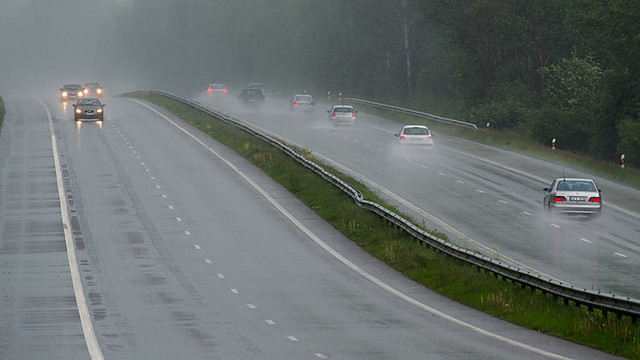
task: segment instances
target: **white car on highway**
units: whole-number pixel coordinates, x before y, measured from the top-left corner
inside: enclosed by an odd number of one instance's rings
[[[433,139],[432,135],[430,131],[426,126],[420,125],[407,125],[402,128],[400,132],[394,135],[397,137],[400,144],[432,145],[433,145]]]
[[[593,180],[580,178],[556,178],[548,188],[544,188],[545,195],[543,199],[543,205],[548,210],[555,210],[566,213],[592,215],[599,214],[602,208],[601,192],[597,187]]]
[[[357,111],[352,106],[348,105],[334,105],[331,109],[327,111],[329,119],[336,121],[336,124],[349,124],[349,125],[354,123],[356,119],[356,115]]]

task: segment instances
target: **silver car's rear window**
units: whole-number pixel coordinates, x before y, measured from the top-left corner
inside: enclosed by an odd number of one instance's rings
[[[428,130],[424,128],[413,127],[411,128],[405,128],[404,133],[406,135],[429,135],[429,131]]]
[[[578,191],[593,192],[597,191],[593,183],[588,181],[581,181],[565,180],[559,181],[556,191]]]

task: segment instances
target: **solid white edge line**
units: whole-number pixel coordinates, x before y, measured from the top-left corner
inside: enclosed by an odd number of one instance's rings
[[[58,150],[55,132],[53,126],[51,114],[47,106],[42,100],[38,99],[46,111],[48,119],[56,174],[57,187],[60,203],[62,220],[68,259],[78,311],[85,340],[90,356],[92,360],[99,360],[104,359],[94,329],[88,307],[79,271],[79,267],[77,262],[75,245],[72,238],[69,216],[65,195]]]
[[[166,116],[145,103],[137,100],[132,100],[162,117],[185,134],[190,137],[218,158],[233,170],[246,181],[290,221],[303,232],[312,240],[335,258],[354,271],[383,289],[401,299],[419,308],[454,324],[501,342],[547,357],[557,359],[570,359],[570,358],[549,352],[502,336],[480,328],[453,317],[431,307],[395,289],[379,279],[365,271],[340,254],[320,239],[285,209],[261,187],[241,171],[229,161],[184,128]]]

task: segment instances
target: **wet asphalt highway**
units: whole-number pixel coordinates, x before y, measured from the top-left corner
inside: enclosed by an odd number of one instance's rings
[[[327,118],[328,105],[318,105],[313,113],[291,111],[285,99],[280,99],[274,94],[263,104],[254,107],[238,103],[234,96],[221,97],[197,96],[198,100],[250,122],[286,140],[311,150],[344,171],[373,184],[383,196],[429,228],[446,233],[452,241],[462,246],[480,250],[489,255],[504,260],[513,260],[518,265],[579,287],[640,298],[640,203],[640,191],[576,170],[507,151],[435,133],[434,148],[398,146],[393,135],[399,131],[402,124],[360,112],[354,126],[337,126]],[[542,208],[543,189],[555,178],[565,176],[594,178],[603,194],[604,210],[599,218],[591,219],[546,213]]]
[[[71,110],[54,100],[42,102],[31,99],[8,98],[8,111],[0,138],[0,292],[0,359],[88,359],[86,324],[81,324],[67,250],[58,192],[60,186],[68,207],[70,236],[93,329],[101,353],[107,359],[449,359],[491,359],[608,358],[605,354],[511,325],[453,303],[413,283],[361,251],[257,169],[222,146],[161,110],[128,99],[107,99],[105,124],[72,122]],[[53,151],[49,122],[54,130],[58,152]],[[53,166],[58,158],[59,171]]]

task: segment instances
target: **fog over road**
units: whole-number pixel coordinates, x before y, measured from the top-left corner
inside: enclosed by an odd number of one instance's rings
[[[73,122],[71,111],[54,100],[43,102],[27,98],[7,98],[8,113],[0,139],[0,218],[2,222],[0,289],[3,295],[0,310],[0,359],[37,358],[87,359],[88,355],[75,301],[58,201],[57,186],[47,108],[55,132],[62,184],[69,207],[70,228],[92,327],[104,358],[125,359],[185,358],[308,359],[321,358],[358,359],[489,358],[493,359],[532,358],[610,358],[602,353],[505,323],[442,298],[408,280],[362,251],[262,173],[241,158],[179,120],[131,100],[107,98],[105,124]],[[349,267],[320,244],[325,244],[372,276],[417,301],[465,323],[457,324],[404,300]]]
[[[590,174],[518,154],[436,133],[433,148],[399,146],[395,142],[394,133],[398,132],[402,124],[359,112],[355,126],[335,126],[327,117],[325,111],[330,105],[318,105],[313,113],[290,111],[288,101],[274,93],[261,106],[242,106],[233,95],[228,97],[196,96],[198,100],[225,111],[336,162],[350,171],[386,190],[383,195],[429,228],[444,232],[458,245],[480,249],[492,256],[512,259],[524,266],[579,287],[639,298],[640,292],[637,275],[640,270],[640,191],[613,182]],[[591,219],[546,213],[542,207],[543,189],[555,178],[564,174],[569,177],[592,177],[603,193],[604,209],[600,217]],[[478,248],[474,241],[485,246]]]

